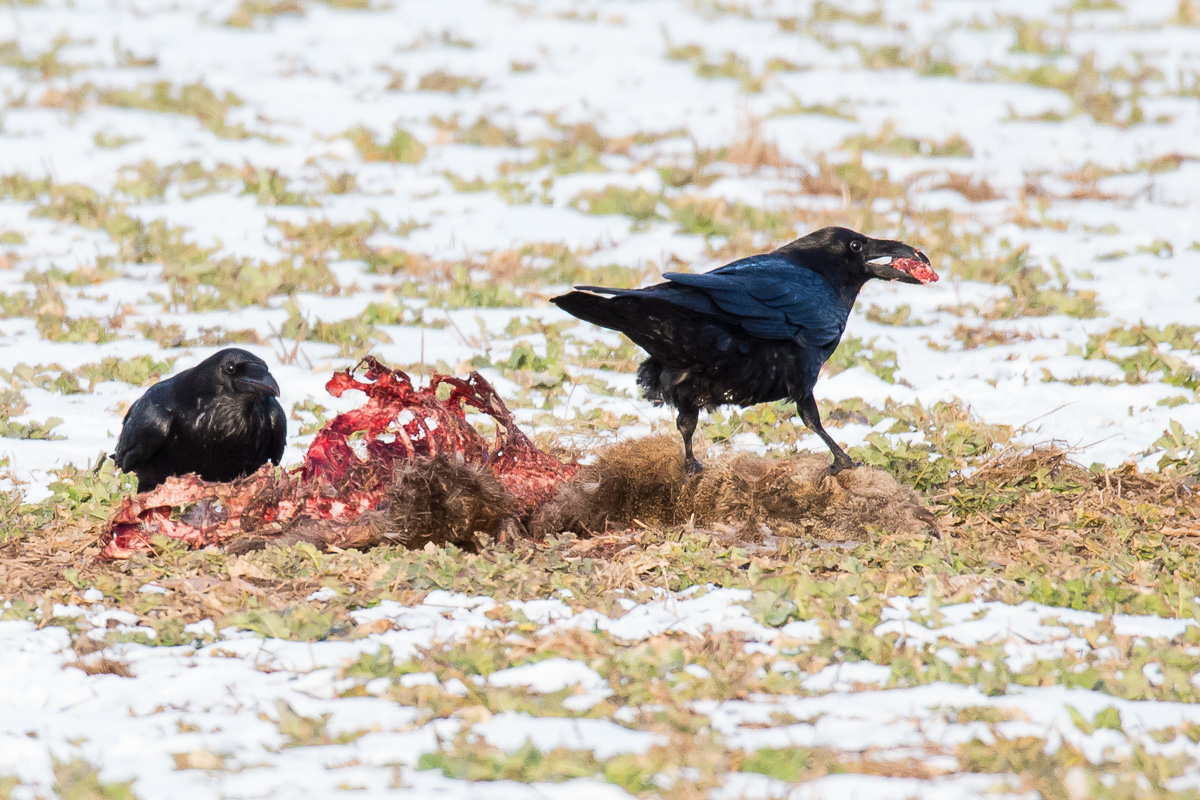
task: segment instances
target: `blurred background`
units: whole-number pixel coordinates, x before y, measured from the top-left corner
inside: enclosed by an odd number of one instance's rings
[[[15,0],[0,7],[0,441],[10,485],[42,497],[55,469],[86,464],[114,441],[124,409],[148,384],[233,342],[268,358],[292,418],[291,462],[337,403],[322,390],[328,374],[369,352],[415,373],[482,369],[534,428],[583,442],[648,431],[668,418],[637,398],[632,377],[640,351],[618,336],[569,319],[545,300],[575,282],[638,286],[666,270],[706,270],[834,223],[922,246],[945,279],[934,287],[869,285],[817,393],[840,441],[892,457],[902,442],[926,460],[1016,439],[1062,442],[1084,462],[1195,460],[1198,378],[1200,131],[1200,11],[1193,0],[758,2],[562,2],[303,0],[88,2]],[[820,446],[783,405],[714,415],[701,431],[739,447]],[[944,441],[948,429],[996,425],[963,446]]]

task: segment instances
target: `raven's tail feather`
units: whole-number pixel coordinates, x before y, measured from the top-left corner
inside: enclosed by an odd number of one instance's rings
[[[599,326],[623,332],[639,343],[648,321],[648,310],[642,303],[630,302],[624,297],[606,297],[584,291],[572,291],[567,294],[552,298],[551,302],[575,317]],[[642,361],[637,373],[637,381],[646,398],[657,404],[669,402],[669,381],[665,381],[663,365],[653,358]],[[587,290],[594,287],[580,287]]]
[[[588,322],[618,331],[625,331],[635,322],[629,304],[614,302],[613,298],[605,297],[583,291],[572,291],[567,294],[552,298],[551,302],[571,315]]]
[[[646,351],[661,367],[679,367],[712,359],[715,351],[728,348],[732,342],[730,335],[715,321],[639,290],[614,290],[621,292],[612,298],[581,291],[573,291],[550,300],[575,317],[600,326],[621,332]]]

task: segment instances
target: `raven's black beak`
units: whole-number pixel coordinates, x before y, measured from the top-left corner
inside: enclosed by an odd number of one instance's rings
[[[866,270],[873,277],[891,281],[897,281],[914,284],[925,284],[935,282],[940,278],[930,265],[929,259],[919,250],[901,242],[886,240],[873,240],[866,255]]]
[[[237,389],[241,392],[258,394],[275,397],[280,396],[280,386],[269,372],[262,375],[257,377],[244,376],[237,378],[234,382]]]

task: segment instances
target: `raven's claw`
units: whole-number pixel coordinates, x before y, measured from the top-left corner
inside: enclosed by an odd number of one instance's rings
[[[858,462],[849,459],[845,460],[835,460],[828,469],[828,475],[836,475],[847,469],[852,469],[864,466],[862,462]]]

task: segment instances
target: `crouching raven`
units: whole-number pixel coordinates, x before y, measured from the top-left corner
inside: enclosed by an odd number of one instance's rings
[[[924,253],[898,241],[876,240],[844,228],[830,227],[813,232],[768,254],[752,256],[702,274],[667,273],[663,283],[631,290],[584,286],[551,301],[580,319],[624,333],[651,356],[638,369],[638,382],[648,400],[675,407],[689,472],[700,471],[691,443],[700,410],[728,404],[743,406],[784,399],[795,401],[802,420],[824,440],[834,456],[833,473],[856,465],[823,428],[813,392],[821,367],[837,347],[859,290],[871,277],[917,284],[939,280]]]
[[[285,448],[286,416],[277,399],[279,387],[263,360],[242,349],[228,347],[201,363],[153,386],[128,409],[113,458],[119,468],[138,474],[140,492],[150,490],[171,476],[195,473],[207,481],[227,481],[250,474],[269,461],[278,464]]]

